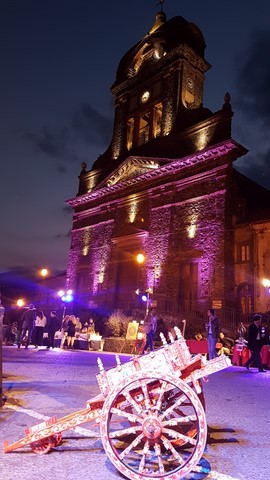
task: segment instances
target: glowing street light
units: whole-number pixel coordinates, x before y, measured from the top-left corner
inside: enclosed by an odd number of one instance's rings
[[[49,272],[47,268],[41,268],[39,272],[40,276],[44,278],[48,276]]]
[[[137,262],[140,264],[144,263],[145,259],[145,256],[141,253],[139,253],[136,258]]]
[[[21,308],[22,307],[25,305],[25,301],[21,298],[20,298],[16,301],[16,305]]]

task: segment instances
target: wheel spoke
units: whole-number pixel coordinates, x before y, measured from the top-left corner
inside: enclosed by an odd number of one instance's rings
[[[122,459],[135,447],[139,444],[143,437],[143,434],[140,434],[139,436],[135,438],[131,444],[124,450],[122,452],[119,457],[121,459]]]
[[[162,400],[163,400],[166,389],[167,383],[163,381],[162,380],[160,389],[159,393],[159,397],[157,401],[156,408],[157,410],[161,410],[161,408]]]
[[[136,423],[140,423],[142,422],[140,417],[137,416],[124,410],[114,407],[112,407],[111,410],[111,412],[121,417],[121,416],[126,418],[131,422]]]
[[[161,455],[161,451],[160,444],[156,443],[155,444],[154,448],[158,459],[159,472],[160,474],[164,474],[165,472],[163,461]]]
[[[196,445],[197,442],[196,439],[190,437],[186,435],[184,435],[176,431],[171,429],[163,428],[163,433],[165,433],[171,437],[172,437],[176,439],[180,439],[184,441],[185,443],[189,443],[193,445]]]
[[[148,387],[147,383],[143,381],[141,383],[142,390],[144,395],[145,405],[146,409],[149,410],[150,410],[151,404],[149,396]]]
[[[162,434],[161,439],[161,440],[166,449],[170,451],[173,455],[173,456],[177,461],[178,459],[179,465],[183,465],[184,461],[182,457],[174,447],[170,441],[165,437]]]
[[[165,410],[161,416],[162,419],[166,416],[170,414],[171,413],[185,401],[186,397],[183,395],[181,395],[176,402],[172,405],[166,410]]]
[[[145,466],[146,455],[148,454],[149,450],[149,441],[147,440],[144,446],[143,451],[142,457],[139,466],[138,470],[141,474],[144,470]]]
[[[47,437],[30,443],[30,446],[33,452],[40,455],[48,453],[55,445],[52,437]]]
[[[173,426],[179,424],[186,424],[191,422],[195,422],[197,421],[197,417],[194,415],[185,415],[187,416],[179,417],[175,417],[173,418],[162,422],[162,426],[168,426],[166,425]]]
[[[123,392],[124,395],[127,401],[128,402],[132,405],[137,412],[137,413],[141,415],[142,413],[142,405],[136,402],[132,397],[129,392]]]
[[[132,434],[136,434],[138,432],[142,430],[141,424],[137,426],[134,426],[120,430],[116,430],[112,432],[109,433],[109,437],[112,439],[121,437]]]

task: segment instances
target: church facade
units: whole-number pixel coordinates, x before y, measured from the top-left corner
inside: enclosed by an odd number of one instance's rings
[[[224,309],[239,309],[243,314],[270,309],[267,288],[262,285],[262,279],[270,275],[270,217],[266,207],[269,203],[270,193],[235,170],[233,163],[248,151],[231,137],[232,110],[230,95],[226,93],[219,111],[213,112],[203,106],[203,91],[205,75],[210,66],[204,57],[205,45],[203,34],[197,26],[180,16],[167,20],[163,11],[157,13],[153,28],[123,56],[117,69],[115,81],[111,88],[115,101],[115,113],[112,140],[108,148],[94,163],[90,171],[82,169],[78,195],[66,202],[74,209],[71,243],[67,272],[67,287],[74,290],[78,304],[86,308],[97,308],[107,312],[117,309],[131,312],[139,306],[139,293],[146,291],[150,300],[159,312],[185,315],[191,312],[203,312],[212,306]]]

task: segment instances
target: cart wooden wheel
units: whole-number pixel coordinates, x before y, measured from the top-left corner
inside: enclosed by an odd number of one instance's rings
[[[30,443],[30,446],[33,452],[40,455],[48,453],[55,445],[54,440],[52,436],[34,441]]]
[[[185,424],[181,426],[182,433],[189,436],[189,437],[193,438],[197,435],[197,431],[198,425],[197,418],[193,421],[191,420]],[[178,390],[170,391],[166,399],[168,406],[176,402],[178,396],[182,394]],[[201,391],[200,393],[197,393],[195,389],[193,384],[190,385],[192,389],[196,394],[201,402],[205,411],[205,400],[202,388],[202,384],[201,380],[199,380]],[[186,443],[184,439],[180,438],[172,440],[173,445],[182,445]],[[180,405],[178,409],[175,409],[175,413],[181,416],[182,414],[182,405]]]
[[[137,372],[128,378],[122,381],[105,400],[100,419],[102,442],[107,455],[118,470],[129,479],[136,480],[158,479],[175,480],[181,479],[191,471],[199,462],[203,454],[207,438],[207,426],[204,409],[197,395],[187,383],[172,374],[166,374],[162,379],[156,372],[145,374]],[[196,425],[196,432],[188,435],[189,427],[184,428],[191,423]],[[168,402],[167,398],[170,393],[175,397],[175,402]],[[181,440],[180,445],[174,443],[176,439]]]
[[[61,443],[62,439],[62,433],[60,432],[58,433],[57,433],[50,437],[52,446],[54,447],[59,445]]]

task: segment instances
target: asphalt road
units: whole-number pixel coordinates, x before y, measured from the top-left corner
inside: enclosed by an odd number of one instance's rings
[[[270,476],[270,371],[258,374],[257,369],[248,370],[234,366],[210,376],[204,384],[204,393],[206,401],[206,414],[209,434],[207,446],[201,461],[203,471],[191,474],[186,478],[197,480],[209,479],[232,480],[269,480]],[[3,391],[7,399],[1,411],[1,435],[2,443],[7,440],[11,443],[23,437],[25,428],[35,425],[53,416],[61,417],[85,407],[86,401],[100,393],[96,378],[97,370],[97,356],[101,357],[106,369],[114,367],[116,363],[114,354],[83,351],[32,349],[27,350],[14,347],[3,347]],[[100,438],[99,429],[90,422],[63,433],[63,442],[50,453],[46,455],[35,455],[28,446],[10,453],[4,453],[0,449],[0,471],[2,480],[41,480],[51,478],[58,480],[119,480],[123,478],[107,457]],[[120,357],[122,362],[128,361],[130,356],[124,355]]]

